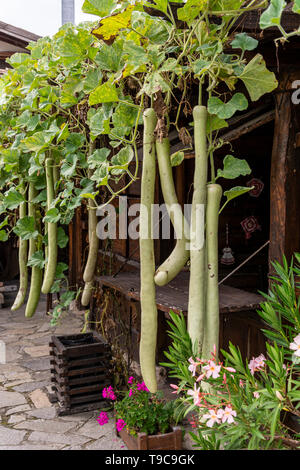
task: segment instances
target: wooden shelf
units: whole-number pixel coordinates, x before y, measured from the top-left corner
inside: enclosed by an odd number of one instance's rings
[[[166,286],[156,288],[156,296],[157,308],[162,311],[168,313],[170,309],[178,313],[182,311],[186,315],[188,307],[189,272],[182,272],[171,282]],[[220,285],[220,313],[229,313],[255,310],[259,308],[259,304],[264,300],[262,296],[229,286],[224,285]],[[114,289],[124,294],[128,299],[140,301],[140,278],[139,273],[119,273],[116,277],[106,276],[97,277],[96,280],[101,286]]]

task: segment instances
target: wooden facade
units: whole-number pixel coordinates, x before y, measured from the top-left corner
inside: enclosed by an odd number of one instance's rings
[[[220,264],[220,280],[227,279],[220,287],[220,347],[226,349],[230,341],[240,347],[243,356],[249,358],[264,352],[265,339],[261,331],[262,324],[256,311],[263,299],[258,292],[267,290],[273,261],[282,259],[283,253],[290,259],[293,253],[300,250],[300,191],[299,187],[300,163],[299,147],[300,105],[294,104],[292,98],[294,80],[300,79],[300,64],[297,60],[300,44],[299,39],[294,39],[277,49],[274,44],[274,35],[267,34],[258,52],[262,53],[269,69],[275,72],[279,82],[278,90],[253,104],[247,112],[231,119],[229,128],[223,130],[222,138],[229,143],[216,154],[217,166],[221,167],[225,155],[229,153],[247,160],[252,170],[251,174],[234,181],[221,183],[224,190],[236,185],[246,186],[255,178],[264,184],[260,196],[247,194],[229,204],[221,215],[219,233],[220,260],[226,243],[226,227],[229,233],[229,243],[236,262],[230,266]],[[117,341],[130,357],[138,360],[138,350],[140,326],[139,281],[139,240],[117,239],[100,244],[95,294],[91,303],[91,317],[93,327],[108,337],[111,342]],[[166,287],[157,287],[158,325],[157,362],[164,360],[163,353],[168,344],[167,323],[169,309],[186,313],[188,294],[188,267]],[[179,203],[191,203],[194,165],[194,155],[187,152],[183,164],[173,169]],[[155,255],[157,266],[169,255],[174,246],[175,240],[155,240]],[[120,196],[126,196],[128,206],[140,201],[140,178]],[[247,234],[241,224],[246,217],[254,218],[257,223],[256,230]],[[87,256],[86,247],[81,249],[81,256],[77,253],[74,246],[70,254],[84,262]],[[181,148],[183,144],[170,134],[172,153]],[[73,280],[80,286],[82,269],[73,272]],[[259,252],[231,276],[227,276],[255,252]],[[156,193],[156,203],[164,203],[158,183]],[[141,174],[142,157],[140,153],[139,178]],[[79,231],[73,226],[72,234]]]

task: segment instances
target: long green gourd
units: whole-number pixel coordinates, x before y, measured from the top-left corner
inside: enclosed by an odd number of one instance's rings
[[[25,317],[30,318],[34,315],[40,298],[43,270],[36,266],[33,266],[31,272],[31,280],[29,294],[26,306]],[[40,213],[37,209],[34,203],[32,203],[33,199],[35,198],[37,193],[33,183],[30,183],[29,187],[28,198],[29,201],[28,206],[28,216],[34,217],[35,223],[35,228],[40,232]],[[38,250],[40,244],[39,239],[29,239],[29,254],[28,258],[30,259],[34,253]]]
[[[196,105],[193,111],[194,125],[195,159],[194,186],[191,215],[190,248],[190,275],[189,288],[188,311],[188,331],[193,344],[196,348],[197,353],[201,355],[204,333],[205,305],[205,274],[206,270],[205,255],[204,226],[204,220],[200,220],[201,207],[203,211],[206,203],[207,181],[207,171],[208,161],[206,136],[207,118],[207,110],[205,106]],[[196,242],[201,239],[201,235],[203,235],[203,246]]]
[[[206,225],[206,242],[207,264],[206,287],[206,307],[205,328],[202,355],[202,359],[210,359],[211,354],[214,350],[218,351],[219,341],[219,297],[218,274],[218,228],[220,204],[223,192],[221,186],[217,184],[209,184],[207,188]]]
[[[140,235],[139,243],[140,249],[140,263],[141,285],[140,289],[141,309],[141,329],[140,352],[140,362],[142,375],[145,383],[150,392],[154,394],[157,390],[156,371],[155,363],[157,332],[157,311],[155,285],[154,279],[155,269],[154,244],[152,236],[152,206],[154,202],[156,169],[155,160],[155,144],[154,131],[156,126],[157,118],[155,111],[151,108],[144,111],[143,158],[143,165],[141,183]]]
[[[189,241],[188,237],[189,231],[189,225],[182,212],[181,206],[178,201],[173,178],[170,156],[170,146],[168,138],[164,138],[162,141],[156,140],[156,150],[160,177],[161,187],[165,203],[177,237],[177,239],[175,247],[171,254],[157,270],[154,277],[156,285],[163,286],[169,282],[180,272],[188,260],[189,258]]]
[[[54,282],[55,278],[57,262],[57,223],[47,223],[48,243],[48,258],[46,262],[46,265],[42,287],[42,294],[48,294]],[[52,158],[47,158],[45,162],[46,173],[47,193],[47,210],[49,210],[52,202],[55,196],[54,191],[53,169],[54,161]]]
[[[11,309],[13,312],[19,309],[23,304],[26,296],[28,284],[28,270],[27,266],[28,258],[28,240],[23,240],[20,236],[19,241],[19,251],[18,255],[19,265],[20,280],[19,289],[16,297]],[[25,201],[20,204],[19,215],[20,220],[21,219],[27,216],[27,202]],[[22,186],[22,192],[26,200],[26,192],[24,188],[24,182]]]
[[[97,226],[96,203],[91,199],[88,204],[92,207],[88,209],[88,216],[89,238],[89,248],[88,257],[83,276],[83,279],[85,283],[84,290],[81,299],[81,304],[86,307],[89,304],[92,292],[93,282],[97,261],[99,245],[99,239],[96,232]]]

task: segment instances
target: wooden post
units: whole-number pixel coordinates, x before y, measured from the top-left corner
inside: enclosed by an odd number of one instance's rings
[[[271,262],[277,260],[281,263],[283,254],[289,261],[293,253],[300,250],[300,225],[299,221],[300,213],[300,191],[299,187],[300,175],[300,160],[299,149],[296,144],[296,136],[299,131],[299,111],[296,106],[292,101],[292,84],[298,75],[286,72],[280,81],[279,89],[275,96],[276,109],[275,110],[275,121],[273,146],[271,166],[270,197],[270,238],[269,261],[269,272],[273,273]]]

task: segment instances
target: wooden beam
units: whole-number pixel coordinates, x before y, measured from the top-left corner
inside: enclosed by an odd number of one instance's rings
[[[283,254],[289,260],[294,252],[300,251],[300,226],[299,222],[300,214],[300,193],[299,189],[300,173],[300,160],[299,149],[296,148],[296,136],[299,129],[299,112],[296,106],[292,102],[290,93],[285,91],[292,88],[291,86],[296,76],[286,72],[280,81],[279,93],[275,93],[275,103],[276,101],[274,136],[271,166],[270,187],[270,238],[269,261],[269,272],[273,273],[271,262],[277,260],[281,262]]]

